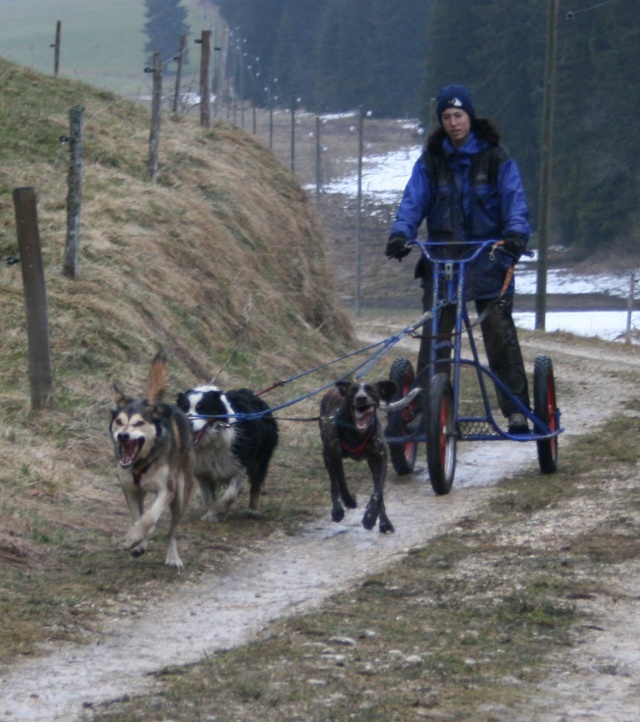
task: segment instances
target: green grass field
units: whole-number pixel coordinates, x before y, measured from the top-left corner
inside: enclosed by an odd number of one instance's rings
[[[45,73],[53,73],[56,23],[61,20],[60,75],[87,82],[98,87],[106,88],[128,97],[136,97],[147,92],[151,84],[151,75],[143,73],[146,62],[144,50],[146,38],[143,32],[144,16],[144,0],[45,0],[0,0],[0,56]],[[200,36],[202,30],[215,29],[217,21],[215,12],[206,0],[182,0],[189,13],[187,22],[191,29],[189,63],[182,72],[185,79],[198,73],[200,53],[192,41]],[[180,37],[176,35],[176,52]]]

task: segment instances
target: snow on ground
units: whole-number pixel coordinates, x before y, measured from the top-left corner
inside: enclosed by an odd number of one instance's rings
[[[545,314],[545,328],[546,332],[564,331],[587,337],[598,337],[609,341],[624,340],[627,328],[627,313],[622,311],[586,311],[556,312],[552,311]],[[535,328],[535,314],[531,312],[515,312],[514,319],[519,328],[531,330]],[[640,330],[640,312],[633,312],[631,320],[631,330]]]

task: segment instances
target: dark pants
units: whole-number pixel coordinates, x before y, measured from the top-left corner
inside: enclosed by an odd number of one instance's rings
[[[478,316],[489,309],[481,324],[483,340],[490,369],[496,376],[526,408],[530,408],[530,404],[527,379],[515,325],[512,318],[513,294],[499,299],[482,299],[475,302]],[[455,323],[455,306],[449,305],[440,310],[438,322],[438,341],[449,342]],[[428,374],[431,343],[429,323],[424,328],[418,356],[417,369],[418,379],[423,373]],[[505,418],[520,411],[510,397],[506,395],[496,385],[496,391],[499,406]],[[450,359],[452,350],[449,343],[445,343],[437,349],[437,360]],[[423,295],[423,311],[431,310],[433,303],[432,292],[425,291]],[[451,364],[444,364],[435,370],[450,371]]]

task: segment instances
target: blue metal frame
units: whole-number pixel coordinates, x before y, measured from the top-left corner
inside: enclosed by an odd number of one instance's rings
[[[489,246],[496,246],[496,241],[468,242],[463,244],[468,251],[456,259],[440,259],[431,251],[453,245],[445,242],[421,242],[416,239],[415,243],[433,267],[434,305],[430,314],[430,332],[433,340],[430,349],[429,379],[442,370],[442,365],[454,366],[452,377],[454,425],[459,440],[479,441],[505,439],[522,442],[549,440],[557,437],[563,430],[560,425],[560,412],[556,405],[554,431],[520,402],[494,373],[480,361],[464,297],[465,273],[467,264],[473,261]],[[516,404],[519,410],[534,426],[528,433],[515,435],[503,430],[497,422],[491,408],[486,381],[486,377]],[[463,416],[459,415],[460,395],[460,375],[462,365],[474,366],[476,372],[485,412],[485,416]],[[452,336],[453,340],[437,341],[438,331],[438,312],[447,305],[456,305],[456,317]],[[423,432],[415,436],[386,438],[389,443],[423,442],[427,440]],[[452,349],[451,359],[437,360],[437,351],[445,346]],[[471,350],[471,358],[462,358],[462,346],[463,332],[467,339]],[[491,431],[465,431],[465,427],[484,425],[489,427]]]

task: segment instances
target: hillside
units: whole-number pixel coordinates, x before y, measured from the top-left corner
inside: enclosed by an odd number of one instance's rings
[[[220,121],[207,131],[194,120],[164,114],[160,145],[160,170],[156,184],[146,180],[149,122],[147,111],[114,95],[73,82],[51,78],[0,60],[0,239],[3,354],[0,363],[0,396],[5,418],[0,440],[3,517],[0,546],[3,558],[24,552],[24,526],[4,514],[27,493],[54,500],[93,484],[94,477],[112,473],[111,451],[105,435],[114,380],[133,394],[142,392],[151,358],[160,347],[169,355],[172,392],[218,376],[226,387],[241,384],[260,388],[314,365],[336,349],[350,346],[351,322],[337,304],[323,231],[304,192],[273,155],[249,135]],[[53,410],[42,414],[30,414],[27,343],[21,268],[3,260],[18,253],[11,191],[24,186],[35,187],[48,298],[54,390]],[[85,106],[84,195],[78,281],[62,277],[66,219],[67,146],[58,140],[68,132],[69,110],[75,103]],[[37,518],[43,509],[31,510]]]

